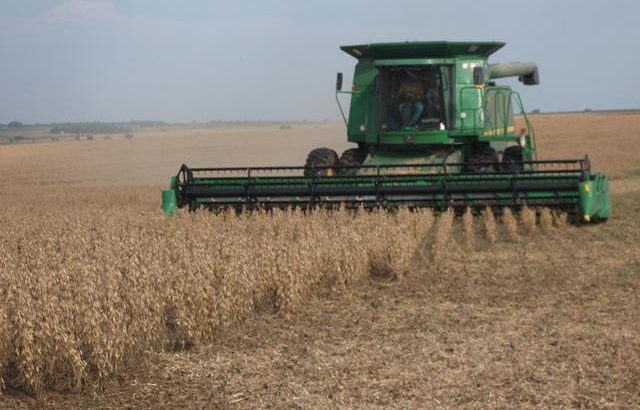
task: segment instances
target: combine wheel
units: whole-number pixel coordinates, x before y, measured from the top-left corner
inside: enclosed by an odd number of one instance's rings
[[[522,147],[518,146],[510,146],[505,149],[502,160],[501,165],[501,171],[508,173],[515,173],[520,172],[524,170],[523,163],[523,151]]]
[[[489,173],[496,172],[498,168],[498,161],[496,152],[492,147],[486,146],[480,150],[473,153],[470,158],[467,165],[467,171],[474,173]]]
[[[354,176],[357,172],[357,168],[340,168],[343,167],[356,167],[362,165],[365,158],[365,154],[363,150],[359,148],[353,148],[344,151],[339,159],[336,163],[335,171],[337,175],[344,176]]]
[[[338,155],[334,150],[326,148],[315,148],[308,155],[306,161],[304,173],[304,177],[323,176],[333,175],[333,169],[324,167],[332,167],[338,160]]]

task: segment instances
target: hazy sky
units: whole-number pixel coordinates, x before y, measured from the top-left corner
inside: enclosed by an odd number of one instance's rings
[[[334,97],[335,72],[343,71],[348,85],[355,60],[338,49],[341,44],[414,40],[505,40],[508,45],[494,56],[494,61],[535,61],[540,65],[541,85],[536,87],[519,86],[528,109],[557,110],[624,108],[640,108],[640,0],[576,1],[572,0],[471,0],[402,0],[390,1],[340,0],[306,1],[121,0],[103,1],[74,0],[0,0],[0,122],[125,121],[137,119],[180,121],[287,119],[339,119]]]

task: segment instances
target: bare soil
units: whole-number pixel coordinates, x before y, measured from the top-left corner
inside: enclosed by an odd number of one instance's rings
[[[211,344],[194,350],[153,355],[148,367],[120,380],[79,393],[44,393],[35,398],[13,391],[0,396],[1,408],[480,408],[640,408],[640,204],[640,115],[575,114],[558,116],[533,116],[541,158],[582,156],[589,152],[594,168],[612,175],[613,216],[605,225],[553,228],[550,236],[538,231],[513,243],[503,231],[496,244],[490,245],[477,234],[475,251],[466,251],[462,227],[456,227],[449,258],[434,265],[431,253],[433,237],[426,242],[411,274],[396,280],[370,278],[345,291],[326,289],[294,312],[263,311],[221,335]],[[76,187],[80,191],[112,196],[114,205],[149,211],[159,199],[159,189],[183,160],[203,165],[302,163],[307,150],[315,146],[346,147],[338,125],[311,125],[290,130],[192,130],[179,137],[174,131],[142,135],[130,140],[77,141],[0,147],[0,178],[33,191],[34,198],[45,201],[58,184]],[[138,186],[141,193],[122,198],[121,186]]]

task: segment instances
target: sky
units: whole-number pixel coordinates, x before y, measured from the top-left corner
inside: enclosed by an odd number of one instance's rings
[[[151,120],[178,122],[222,120],[336,120],[340,118],[334,92],[336,72],[343,72],[349,85],[355,59],[339,50],[340,45],[390,41],[433,40],[463,41],[468,40],[505,41],[508,45],[493,56],[493,62],[534,61],[539,64],[541,85],[528,88],[513,80],[505,81],[521,92],[527,110],[557,111],[562,110],[640,108],[640,2],[636,0],[507,0],[403,0],[387,1],[343,0],[264,0],[258,1],[176,0],[0,0],[0,124],[18,120],[26,123]]]

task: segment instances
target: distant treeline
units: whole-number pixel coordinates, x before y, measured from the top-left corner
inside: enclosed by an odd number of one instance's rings
[[[124,126],[111,123],[94,122],[92,123],[70,123],[55,125],[50,131],[50,133],[55,134],[104,134],[125,133],[130,131],[130,128]]]
[[[529,114],[547,115],[568,114],[592,113],[595,114],[636,114],[640,113],[640,109],[635,108],[629,109],[596,109],[586,108],[582,110],[566,111],[553,111],[543,112],[539,109],[532,110]]]

